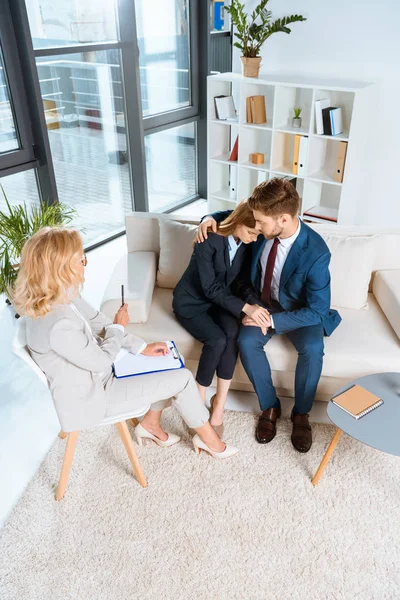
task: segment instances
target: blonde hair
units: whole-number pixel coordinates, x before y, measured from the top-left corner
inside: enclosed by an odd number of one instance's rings
[[[254,218],[252,209],[249,207],[248,202],[245,200],[238,204],[234,211],[223,221],[218,225],[218,233],[223,236],[227,237],[234,234],[236,229],[239,225],[243,225],[249,228],[254,229],[256,224]]]
[[[51,310],[53,305],[67,302],[69,298],[78,295],[84,277],[73,266],[73,261],[83,253],[82,239],[78,231],[72,228],[60,227],[42,227],[24,245],[22,251],[19,272],[11,295],[14,306],[20,315],[34,317],[40,317],[45,315]]]

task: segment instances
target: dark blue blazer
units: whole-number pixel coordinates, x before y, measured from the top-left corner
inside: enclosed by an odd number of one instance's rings
[[[279,302],[284,312],[274,312],[273,317],[276,334],[282,334],[303,327],[322,323],[325,334],[329,336],[340,323],[341,317],[337,311],[330,308],[331,295],[330,290],[331,279],[329,270],[330,252],[323,238],[315,231],[301,221],[301,230],[289,252],[281,274],[279,294]],[[264,236],[260,235],[252,245],[252,255],[251,264],[246,267],[250,271],[249,286],[242,285],[241,295],[249,304],[260,303],[261,271],[260,259],[266,243]],[[231,211],[221,211],[211,215],[219,222],[227,217]],[[244,282],[246,274],[242,272],[241,277]]]
[[[231,266],[229,254],[229,242],[226,238],[212,232],[208,234],[208,239],[201,244],[196,244],[188,267],[174,290],[173,311],[185,318],[192,318],[201,312],[205,312],[214,304],[226,310],[239,317],[245,304],[243,300],[234,294],[233,287],[237,277],[241,271],[247,255],[251,257],[250,245],[240,244]]]

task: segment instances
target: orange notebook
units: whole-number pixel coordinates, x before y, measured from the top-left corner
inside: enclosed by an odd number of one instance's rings
[[[359,385],[354,385],[348,390],[332,399],[332,402],[344,410],[356,419],[359,419],[383,404],[383,400]]]

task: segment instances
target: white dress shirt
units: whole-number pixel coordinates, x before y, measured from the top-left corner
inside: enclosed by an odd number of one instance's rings
[[[238,250],[242,243],[240,240],[237,244],[236,242],[233,236],[234,235],[229,235],[227,239],[228,239],[229,250],[230,264],[231,266]]]
[[[280,244],[278,245],[276,258],[273,273],[271,285],[271,298],[274,300],[279,302],[279,293],[280,281],[283,268],[290,250],[298,236],[300,234],[301,226],[300,220],[298,218],[298,226],[296,231],[292,236],[283,239],[279,237]],[[261,289],[260,287],[261,294],[263,289],[266,269],[269,254],[275,239],[272,239],[267,241],[260,259],[261,267]],[[274,328],[273,322],[273,318],[271,315],[271,327]]]

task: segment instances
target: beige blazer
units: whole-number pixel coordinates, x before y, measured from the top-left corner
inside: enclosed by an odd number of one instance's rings
[[[145,344],[142,339],[128,333],[124,333],[117,328],[107,328],[112,323],[105,315],[95,310],[82,297],[73,301],[75,306],[87,322],[86,322],[67,304],[55,306],[52,311],[43,317],[27,319],[27,341],[32,357],[47,376],[62,429],[66,431],[78,430],[95,426],[103,420],[106,410],[106,396],[104,384],[112,374],[112,364],[122,346],[135,354],[139,353]]]

